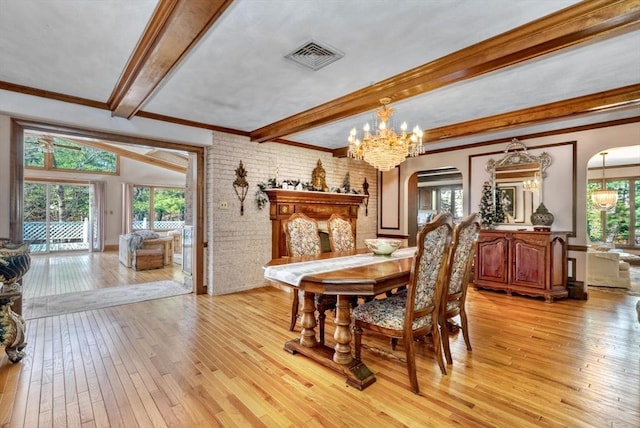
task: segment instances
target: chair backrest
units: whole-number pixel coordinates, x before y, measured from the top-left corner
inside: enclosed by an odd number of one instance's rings
[[[423,227],[418,233],[417,242],[417,249],[413,261],[411,273],[408,285],[407,306],[405,318],[405,330],[408,322],[415,326],[414,320],[421,318],[433,312],[438,312],[445,288],[445,268],[452,229],[452,219],[450,214],[439,214]]]
[[[354,250],[355,248],[355,241],[351,223],[347,220],[336,214],[332,214],[327,223],[329,234],[329,239],[330,247],[332,252],[340,252]]]
[[[480,225],[476,213],[472,213],[455,225],[449,250],[446,276],[448,280],[447,301],[452,301],[463,302],[465,295],[471,272]]]
[[[293,257],[306,256],[313,256],[321,253],[321,242],[318,229],[318,225],[316,221],[301,213],[295,213],[288,218],[284,223],[287,246],[289,256]]]

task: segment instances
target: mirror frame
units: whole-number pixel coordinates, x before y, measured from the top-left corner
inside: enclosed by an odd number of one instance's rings
[[[499,186],[496,180],[496,172],[499,168],[504,167],[517,171],[517,166],[524,165],[538,164],[538,174],[540,178],[539,193],[539,202],[543,202],[543,182],[547,175],[546,171],[552,162],[551,156],[547,152],[543,152],[540,156],[536,156],[529,153],[527,147],[516,138],[513,138],[504,151],[505,156],[497,161],[490,157],[486,164],[485,169],[490,175],[490,184],[495,199],[496,190]],[[510,223],[501,223],[505,225]]]

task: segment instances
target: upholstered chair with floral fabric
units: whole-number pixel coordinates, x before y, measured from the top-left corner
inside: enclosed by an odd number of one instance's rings
[[[414,256],[405,298],[396,298],[376,299],[365,303],[353,309],[355,353],[356,359],[360,359],[362,344],[362,335],[364,330],[390,337],[393,345],[402,338],[406,352],[406,364],[412,389],[418,395],[419,389],[416,368],[414,339],[431,334],[434,352],[442,374],[447,374],[442,353],[441,338],[438,325],[438,320],[441,313],[441,304],[445,290],[446,261],[452,229],[452,220],[450,214],[439,214],[422,228],[418,234],[416,254]]]
[[[349,221],[336,214],[332,214],[327,222],[327,228],[328,226],[330,248],[332,252],[341,252],[354,250],[356,246],[353,232],[351,224]]]
[[[284,225],[288,254],[291,257],[315,256],[321,254],[321,240],[319,234],[318,225],[316,221],[301,213],[294,213],[284,223]],[[336,296],[322,295],[314,295],[315,304],[319,314],[318,319],[320,342],[324,344],[325,311],[335,308],[337,301]],[[299,308],[300,294],[303,291],[297,290],[292,293],[293,295],[291,313],[290,330],[293,331],[297,321]]]
[[[472,351],[468,331],[468,320],[465,306],[467,289],[470,282],[478,234],[480,229],[480,225],[476,213],[472,213],[454,227],[449,253],[446,276],[448,280],[448,285],[443,303],[443,315],[440,322],[444,352],[447,363],[452,365],[452,360],[449,343],[449,331],[447,323],[449,319],[459,315],[463,337],[468,351]]]

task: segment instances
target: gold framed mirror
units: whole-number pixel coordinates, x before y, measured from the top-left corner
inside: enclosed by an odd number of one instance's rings
[[[505,155],[501,158],[496,160],[492,158],[487,161],[485,168],[490,176],[490,182],[494,197],[500,197],[505,215],[505,220],[503,224],[516,224],[531,225],[530,216],[543,199],[544,180],[547,175],[546,171],[552,162],[551,156],[545,151],[538,156],[529,153],[526,146],[514,138],[504,151]]]

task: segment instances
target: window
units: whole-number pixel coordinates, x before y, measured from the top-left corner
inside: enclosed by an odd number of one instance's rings
[[[60,170],[107,174],[118,174],[118,156],[114,153],[80,144],[74,141],[70,141],[62,137],[25,132],[24,145],[24,165],[28,168],[39,168],[49,170]]]
[[[418,227],[431,220],[438,213],[450,213],[455,221],[459,220],[464,216],[463,207],[463,196],[462,175],[456,168],[450,167],[422,171],[417,174],[418,182],[418,196],[417,200],[418,212]]]
[[[146,186],[140,186],[134,185],[132,194],[133,224],[133,229],[171,230],[184,227],[185,214],[185,193],[184,188],[177,188]]]
[[[34,253],[38,252],[61,251],[88,249],[88,227],[90,204],[90,193],[88,184],[45,182],[25,182],[24,186],[23,213],[24,218],[23,227],[23,237],[25,241],[30,241],[30,251]]]
[[[450,213],[455,221],[463,217],[463,194],[462,185],[447,185],[445,186],[439,186],[419,187],[418,197],[419,215],[419,225],[431,220],[436,213]]]
[[[606,184],[606,189],[614,189],[618,191],[618,198],[616,206],[611,211],[603,212],[595,208],[591,200],[591,192],[602,188],[602,180],[592,180],[588,182],[587,193],[587,233],[591,242],[608,242],[617,246],[628,247],[640,247],[640,177],[626,178],[607,179]]]

